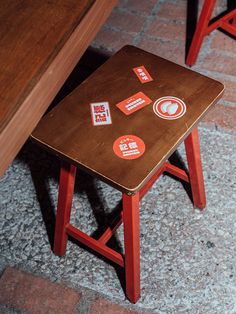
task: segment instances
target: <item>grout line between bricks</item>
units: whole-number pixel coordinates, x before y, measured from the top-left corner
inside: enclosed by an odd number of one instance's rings
[[[121,28],[108,25],[104,25],[103,29],[105,30],[109,30],[113,31],[117,33],[122,33],[130,35],[133,35],[131,36],[138,34],[138,32],[132,32],[124,30]]]
[[[125,13],[133,14],[132,15],[140,17],[145,18],[149,15],[147,14],[140,13],[140,11],[133,10],[121,7],[117,7],[112,11],[116,12]]]
[[[232,102],[222,99],[219,101],[219,104],[224,106],[229,107],[236,108],[236,103]]]
[[[234,58],[236,58],[236,53],[227,51],[228,50],[221,50],[217,48],[211,48],[211,51],[217,56],[224,56]]]
[[[159,0],[154,6],[149,15],[148,15],[143,27],[140,32],[140,33],[135,36],[133,40],[133,44],[136,45],[138,45],[141,41],[142,40],[145,33],[148,29],[151,24],[155,18],[156,15],[160,9],[162,4],[163,4],[165,0]]]
[[[214,123],[200,122],[199,126],[203,129],[210,130],[214,130],[212,131],[217,132],[221,134],[223,133],[229,135],[231,135],[235,137],[236,133],[236,131],[225,127],[220,126]]]
[[[193,70],[198,72],[199,73],[203,75],[208,76],[215,79],[222,80],[227,80],[231,82],[236,82],[236,76],[234,76],[219,72],[211,70],[209,70],[205,69],[197,64],[193,67],[192,68]]]

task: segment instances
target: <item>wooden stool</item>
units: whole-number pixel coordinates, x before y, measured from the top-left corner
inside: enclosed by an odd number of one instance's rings
[[[203,41],[205,36],[209,35],[214,29],[220,28],[224,30],[234,36],[236,36],[236,8],[231,10],[226,14],[216,19],[214,22],[210,23],[212,16],[213,11],[217,0],[205,0],[199,19],[193,38],[187,57],[186,62],[187,65],[191,66],[195,63]]]
[[[221,96],[224,88],[222,84],[218,82],[161,58],[131,46],[125,46],[96,71],[73,92],[68,96],[55,108],[42,119],[32,135],[33,140],[62,158],[55,236],[54,253],[60,256],[65,254],[68,236],[76,239],[95,251],[112,261],[125,268],[126,280],[126,294],[130,301],[134,303],[140,298],[140,250],[139,227],[139,202],[160,175],[165,171],[191,184],[194,205],[202,210],[206,204],[198,134],[196,126],[208,110]],[[97,241],[70,224],[70,217],[75,177],[77,167],[106,182],[122,192],[123,198],[123,212],[110,225],[101,237]],[[185,142],[189,171],[189,175],[183,170],[171,164],[167,160],[183,140]],[[124,240],[125,252],[124,256],[105,245],[123,221],[124,225]]]

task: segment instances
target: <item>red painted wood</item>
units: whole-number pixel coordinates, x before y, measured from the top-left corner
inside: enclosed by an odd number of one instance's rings
[[[139,192],[140,201],[142,199],[152,186],[160,176],[165,170],[165,162],[164,165],[158,169],[158,170],[151,178],[141,189]]]
[[[203,41],[204,37],[217,28],[221,28],[233,35],[236,36],[236,9],[230,11],[230,12],[219,18],[213,23],[209,25],[210,21],[216,2],[216,0],[205,0],[196,29],[187,57],[186,62],[187,65],[191,66],[195,63]],[[233,20],[231,24],[232,18]]]
[[[136,303],[140,296],[140,242],[139,209],[139,193],[129,196],[123,193],[123,210],[124,232],[125,258],[125,265],[126,287],[126,294],[129,299],[132,303]]]
[[[236,17],[236,9],[234,10],[233,10],[227,14],[220,18],[209,26],[208,27],[206,31],[206,35],[213,31],[214,30],[218,28],[221,28],[225,30],[231,34],[235,36],[236,36],[236,25],[230,23],[230,20],[235,17]]]
[[[61,166],[59,187],[58,202],[56,220],[56,224],[54,240],[54,254],[61,256],[65,254],[66,247],[68,239],[68,236],[66,232],[66,225],[69,223],[72,203],[74,187],[75,177],[76,171],[76,167],[70,164],[63,162]]]
[[[207,28],[209,24],[210,20],[216,1],[217,0],[205,0],[195,32],[193,38],[187,57],[186,62],[187,65],[192,66],[195,62],[200,49],[204,38],[206,34]]]
[[[235,27],[236,29],[236,18],[235,16],[232,22],[233,27]]]
[[[185,140],[185,145],[186,153],[188,164],[190,180],[191,187],[193,198],[193,202],[195,206],[201,209],[205,208],[206,204],[206,200],[204,184],[204,180],[203,176],[201,159],[200,150],[200,146],[199,142],[198,131],[196,127]]]
[[[163,172],[167,172],[179,178],[184,181],[189,182],[189,178],[185,171],[173,165],[168,162],[165,162],[151,178],[143,187],[140,191],[139,193],[140,197],[140,201],[142,199],[156,181],[160,176]]]
[[[167,162],[165,164],[165,169],[164,171],[169,173],[173,175],[186,182],[189,182],[189,178],[186,172],[183,170]]]
[[[106,244],[108,242],[115,232],[119,227],[122,223],[123,221],[123,212],[121,212],[111,223],[111,224],[105,231],[101,236],[98,241],[104,244]]]
[[[67,234],[74,238],[85,245],[102,255],[112,261],[123,267],[124,265],[124,261],[122,255],[119,253],[110,248],[89,236],[78,229],[69,224],[66,227]]]

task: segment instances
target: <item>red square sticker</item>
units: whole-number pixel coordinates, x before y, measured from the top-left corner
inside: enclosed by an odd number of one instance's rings
[[[100,102],[96,103],[91,103],[90,106],[91,112],[92,122],[94,126],[105,125],[111,124],[112,123],[110,111],[109,104],[108,102]]]
[[[152,102],[152,100],[142,92],[138,92],[132,96],[122,101],[116,105],[121,111],[127,115],[129,115],[138,110],[144,107]]]
[[[133,70],[136,75],[140,81],[142,83],[146,83],[152,81],[153,81],[153,79],[145,67],[146,66],[141,66],[133,68]]]

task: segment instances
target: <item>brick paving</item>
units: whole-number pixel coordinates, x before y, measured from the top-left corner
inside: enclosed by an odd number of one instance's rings
[[[90,310],[90,314],[105,314],[103,313],[110,314],[138,314],[138,312],[127,308],[122,307],[116,304],[114,304],[107,300],[102,298],[98,298],[92,305]]]
[[[187,6],[187,1],[183,0],[154,0],[150,1],[134,0],[121,0],[112,15],[102,29],[93,42],[92,46],[107,54],[114,54],[118,49],[127,44],[136,45],[141,48],[180,64],[185,65],[186,22]],[[221,81],[225,83],[226,89],[225,94],[220,102],[218,108],[207,116],[203,125],[229,131],[235,131],[235,124],[234,120],[236,112],[236,40],[216,30],[205,39],[196,64],[192,68],[201,73]],[[214,15],[215,16],[226,9],[226,0],[218,0]]]
[[[18,312],[22,313],[39,314],[53,313],[60,314],[70,314],[74,313],[81,314],[139,314],[142,312],[118,305],[87,289],[80,291],[68,287],[64,284],[60,284],[54,283],[45,278],[39,277],[12,267],[7,267],[0,278],[0,314]],[[147,313],[145,310],[141,313]],[[1,308],[4,308],[2,313]]]
[[[180,64],[184,66],[185,54],[186,30],[186,0],[120,0],[118,5],[91,45],[108,56],[114,53],[125,44],[132,44]],[[47,279],[30,274],[7,266],[0,279],[0,313],[66,313],[89,313],[93,314],[106,313],[121,314],[152,313],[151,310],[142,310],[135,306],[125,307],[120,304],[115,304],[112,299],[105,298],[97,292],[85,288],[75,289],[67,287],[66,283],[60,284],[51,282]],[[228,132],[236,132],[236,41],[230,37],[217,30],[210,34],[204,42],[196,64],[193,69],[225,83],[226,87],[225,95],[215,109],[206,116],[202,126],[207,127],[221,129]],[[219,14],[225,7],[226,1],[220,0],[214,14]]]
[[[7,268],[4,272],[0,280],[0,303],[23,312],[35,314],[40,313],[44,314],[46,313],[69,314],[75,312],[76,306],[80,299],[80,294],[74,290],[62,285],[52,283],[48,280],[28,274],[13,268]]]

